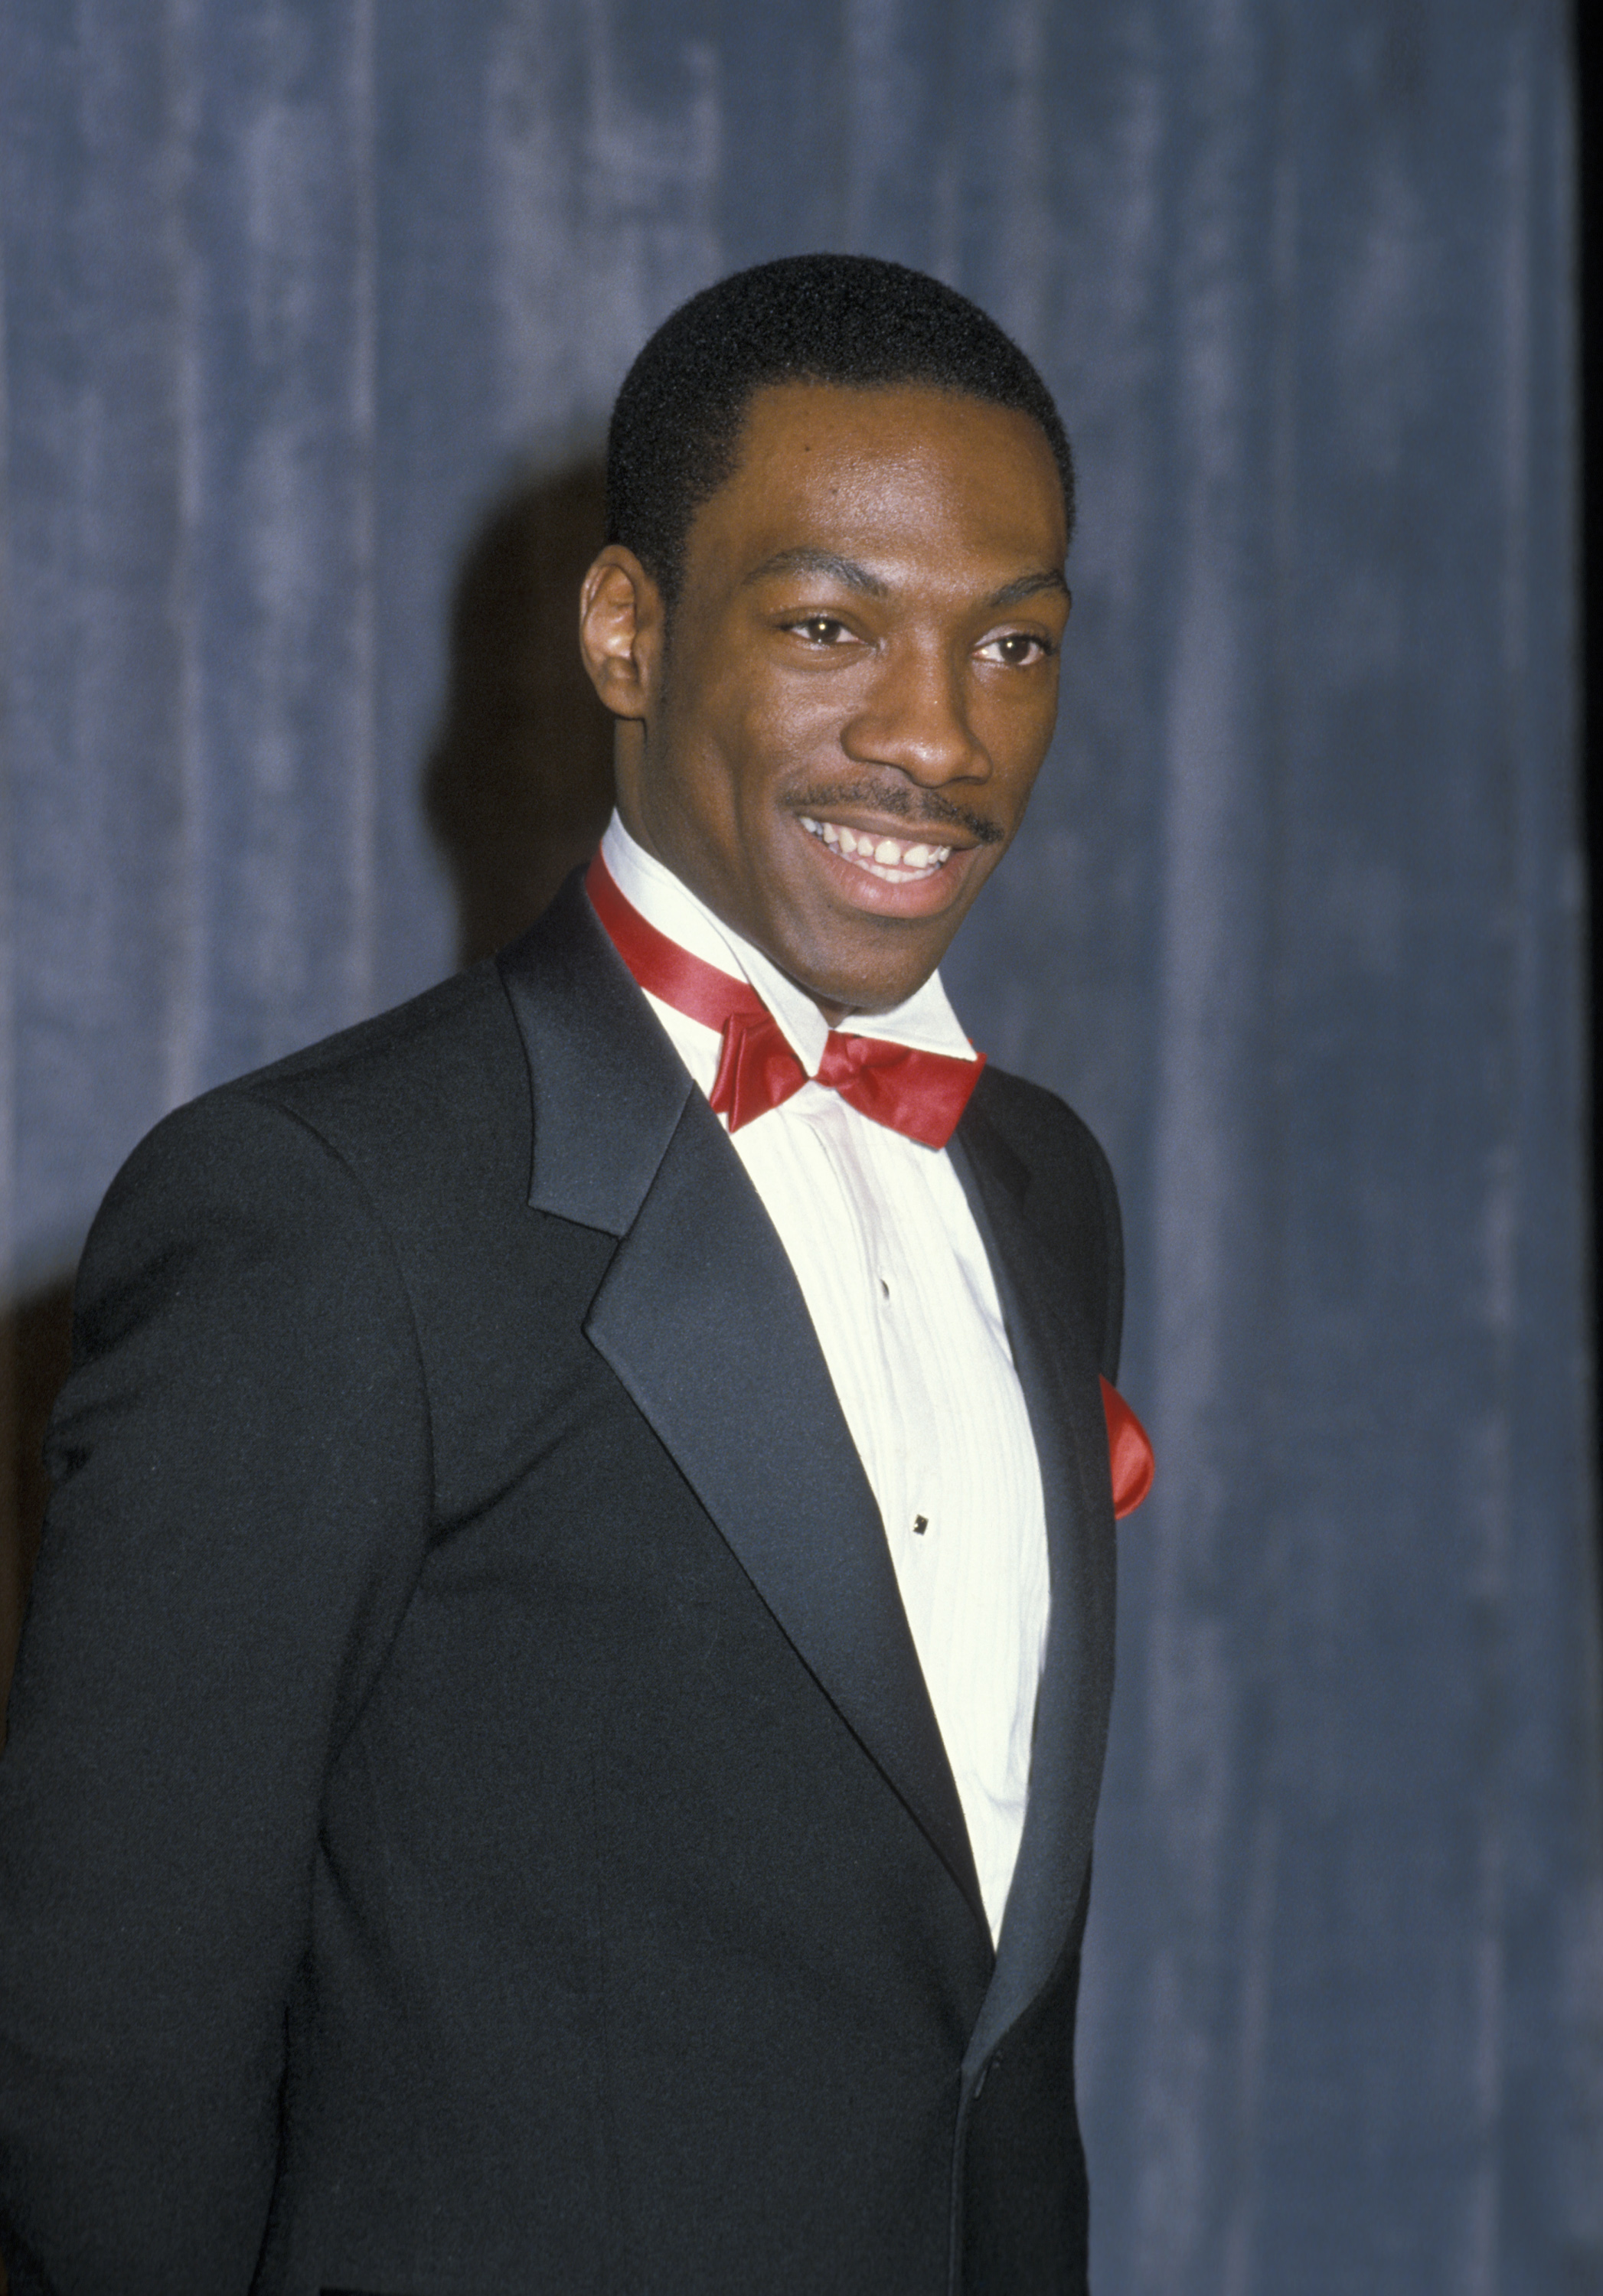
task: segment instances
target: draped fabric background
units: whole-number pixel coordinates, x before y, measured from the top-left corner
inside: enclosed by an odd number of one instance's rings
[[[1572,165],[1566,17],[1555,0],[1,0],[4,807],[0,1203],[16,1333],[11,1407],[29,1418],[61,1282],[117,1161],[175,1100],[422,987],[529,906],[594,828],[598,728],[567,668],[567,561],[584,554],[604,409],[632,349],[676,301],[727,267],[816,244],[886,252],[951,278],[1016,332],[1060,395],[1083,469],[1063,729],[1023,840],[954,952],[948,979],[979,1040],[1078,1103],[1109,1145],[1126,1199],[1132,1276],[1124,1385],[1155,1435],[1158,1494],[1123,1529],[1120,1671],[1080,2042],[1098,2287],[1108,2296],[1486,2296],[1603,2288],[1603,1977],[1598,1601],[1590,1506],[1573,668]]]

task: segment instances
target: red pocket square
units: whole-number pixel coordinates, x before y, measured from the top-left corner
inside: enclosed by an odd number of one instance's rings
[[[1121,1519],[1138,1508],[1147,1495],[1154,1479],[1155,1461],[1149,1439],[1132,1408],[1105,1377],[1100,1382],[1107,1429],[1114,1514]]]

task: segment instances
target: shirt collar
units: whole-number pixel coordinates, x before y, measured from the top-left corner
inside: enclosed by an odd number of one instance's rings
[[[614,810],[602,841],[602,855],[620,890],[652,925],[695,956],[746,981],[763,1000],[810,1077],[818,1073],[830,1027],[808,993],[792,981],[760,950],[717,917],[673,872],[634,840]],[[887,1040],[913,1048],[972,1061],[977,1057],[935,972],[902,1004],[880,1013],[852,1015],[841,1024],[841,1032]]]

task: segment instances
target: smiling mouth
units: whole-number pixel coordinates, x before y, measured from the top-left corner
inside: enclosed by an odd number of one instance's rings
[[[904,839],[855,831],[844,824],[799,816],[802,826],[839,857],[885,882],[897,884],[917,882],[933,876],[949,859],[954,848],[949,845],[936,845],[922,840]]]

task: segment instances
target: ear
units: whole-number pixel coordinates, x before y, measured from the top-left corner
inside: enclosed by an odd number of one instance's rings
[[[631,552],[619,545],[607,545],[588,570],[581,590],[580,638],[586,668],[602,701],[613,715],[623,719],[645,719],[654,705],[662,651],[663,604],[657,583]]]

